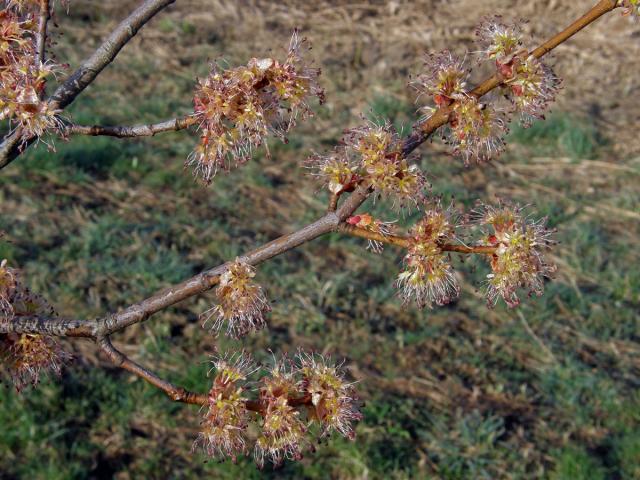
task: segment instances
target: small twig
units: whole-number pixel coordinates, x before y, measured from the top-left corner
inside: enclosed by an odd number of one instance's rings
[[[71,124],[66,125],[64,129],[64,134],[79,134],[91,136],[109,136],[121,138],[152,136],[158,133],[183,130],[197,123],[197,118],[192,115],[187,115],[162,122],[151,124],[146,124],[131,126],[104,126],[96,125],[90,126]]]
[[[208,400],[206,395],[191,392],[181,387],[178,387],[163,379],[141,365],[135,362],[114,347],[108,337],[102,337],[97,339],[97,343],[106,354],[113,364],[130,372],[143,379],[152,385],[163,391],[166,395],[174,401],[199,405],[206,405]]]
[[[201,406],[209,403],[207,395],[186,390],[185,388],[176,386],[169,382],[161,378],[156,374],[134,361],[115,348],[108,337],[102,337],[97,339],[97,343],[102,350],[113,364],[118,367],[128,371],[141,378],[162,391],[170,398],[174,401]],[[247,400],[245,404],[248,410],[264,415],[267,406],[259,400]],[[295,407],[312,404],[311,396],[307,394],[300,397],[292,397],[288,398],[288,405]]]
[[[541,58],[559,45],[602,16],[618,7],[618,0],[601,0],[584,15],[560,32],[529,53],[536,58]],[[406,155],[429,138],[434,131],[448,122],[456,102],[451,105],[439,108],[436,112],[424,121],[405,142],[405,148],[402,152]],[[467,94],[477,97],[482,97],[502,84],[503,78],[497,73],[482,82]]]
[[[45,53],[47,34],[47,26],[51,16],[49,0],[40,0],[40,9],[38,23],[38,34],[36,40],[37,60],[38,58],[39,63],[44,63],[45,59]],[[44,95],[44,90],[41,94]]]
[[[349,235],[370,240],[406,248],[411,245],[411,239],[407,237],[395,235],[384,235],[380,233],[371,231],[344,223],[339,226],[339,231]],[[443,251],[469,254],[482,254],[491,255],[495,253],[496,248],[492,246],[470,246],[451,244],[442,244],[438,247]]]
[[[329,198],[328,209],[326,209],[330,212],[334,212],[337,208],[338,203],[339,199],[339,195],[335,193],[332,192]]]

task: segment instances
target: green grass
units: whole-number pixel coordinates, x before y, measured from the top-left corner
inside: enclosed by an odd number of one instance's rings
[[[596,126],[589,122],[579,119],[567,114],[552,114],[545,120],[538,120],[529,128],[515,127],[509,136],[512,141],[527,145],[535,145],[538,154],[556,154],[561,153],[575,160],[595,158],[599,149],[607,143],[600,135]]]

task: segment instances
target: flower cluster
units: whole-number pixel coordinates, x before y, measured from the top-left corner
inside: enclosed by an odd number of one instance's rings
[[[441,246],[444,242],[455,239],[456,235],[455,231],[457,220],[451,208],[444,209],[438,203],[432,208],[426,209],[421,220],[412,227],[409,237],[410,243],[404,260],[405,268],[399,275],[396,284],[405,303],[413,299],[420,308],[434,304],[441,305],[446,304],[459,295],[460,288],[458,284],[452,267],[446,256],[442,251]]]
[[[2,368],[12,381],[17,391],[21,391],[29,385],[36,386],[39,382],[42,375],[48,372],[60,375],[62,366],[70,357],[52,337],[42,335],[22,334],[0,334],[0,356]],[[7,266],[7,261],[3,260],[0,264],[0,323],[6,322],[10,323],[15,316],[39,315],[46,316],[56,315],[52,307],[40,296],[33,293],[21,283],[16,270]]]
[[[561,81],[551,68],[530,55],[527,59],[514,62],[514,75],[505,81],[510,93],[509,97],[515,108],[521,115],[521,125],[528,128],[535,119],[544,119],[544,112],[553,101],[560,87]]]
[[[553,232],[546,227],[546,219],[535,221],[523,214],[523,208],[502,203],[496,207],[480,204],[474,212],[475,223],[488,228],[483,241],[484,245],[495,247],[495,252],[491,257],[490,264],[492,271],[487,277],[487,302],[489,306],[494,306],[500,296],[510,308],[519,305],[518,289],[523,288],[531,294],[542,295],[544,288],[544,278],[551,276],[556,269],[555,265],[548,263],[544,257],[544,252],[554,244],[551,238]]]
[[[60,121],[57,117],[59,111],[52,109],[48,102],[43,99],[47,78],[54,74],[58,67],[51,62],[43,63],[37,58],[35,40],[37,21],[34,14],[20,15],[18,7],[25,6],[21,4],[14,9],[8,8],[0,12],[0,121],[7,119],[15,126],[20,127],[25,137],[34,136],[40,138],[46,131],[60,127]]]
[[[220,331],[224,323],[227,322],[227,335],[234,337],[241,337],[252,331],[261,329],[266,326],[265,314],[272,310],[261,286],[253,281],[256,273],[254,267],[236,258],[236,261],[232,262],[221,276],[218,286],[215,291],[218,302],[216,306],[204,313],[206,323],[213,318],[212,330]]]
[[[561,83],[552,68],[534,57],[529,55],[526,49],[522,50],[522,38],[521,29],[517,23],[504,23],[501,17],[497,16],[485,19],[476,30],[482,51],[486,58],[495,59],[498,72],[502,75],[508,96],[517,112],[521,113],[521,124],[526,128],[537,118],[544,118],[543,113],[554,100]]]
[[[349,217],[346,221],[347,223],[372,233],[382,235],[380,236],[385,237],[392,234],[394,227],[393,222],[386,222],[376,219],[367,213],[363,213]],[[367,248],[375,253],[382,253],[384,247],[382,242],[378,240],[370,239],[369,238]]]
[[[462,157],[468,166],[471,159],[482,162],[503,151],[504,145],[503,137],[507,130],[503,113],[491,106],[478,102],[477,98],[465,92],[466,80],[469,72],[464,66],[464,62],[446,50],[439,53],[427,56],[424,65],[424,71],[412,85],[422,95],[427,95],[434,105],[428,103],[421,108],[429,115],[439,108],[452,107],[448,132],[444,139],[454,147],[454,154]]]
[[[343,192],[351,191],[360,180],[358,163],[342,149],[336,149],[331,154],[325,155],[315,154],[309,157],[305,163],[307,167],[311,169],[311,174],[319,179],[328,190],[334,194],[340,194]]]
[[[41,4],[41,0],[6,0],[6,9],[13,9],[20,12],[25,12],[32,11],[34,12],[39,10]],[[68,1],[63,1],[62,4],[68,4]]]
[[[484,57],[495,60],[498,68],[508,64],[516,53],[520,51],[523,43],[522,36],[522,30],[519,24],[515,23],[505,22],[501,16],[497,15],[483,18],[480,22],[475,31],[478,41],[480,52]]]
[[[223,70],[215,65],[207,78],[199,82],[194,97],[194,113],[199,122],[201,141],[186,161],[195,166],[195,173],[209,183],[219,169],[228,169],[234,164],[242,164],[249,160],[253,149],[260,146],[270,133],[282,138],[295,124],[297,118],[309,116],[311,112],[308,103],[310,97],[315,96],[324,102],[324,93],[317,81],[320,71],[305,64],[302,55],[305,39],[300,39],[295,31],[284,63],[272,58],[251,59],[246,66]]]
[[[495,101],[482,103],[474,92],[465,90],[469,70],[465,68],[464,62],[446,50],[426,57],[423,72],[413,84],[420,94],[428,96],[429,101],[421,108],[429,115],[442,108],[448,108],[449,120],[444,139],[453,146],[453,153],[463,158],[466,166],[473,160],[480,162],[486,161],[500,154],[505,146],[504,139],[511,113],[519,112],[522,126],[527,127],[537,118],[544,118],[544,112],[557,95],[561,81],[550,67],[528,53],[527,49],[523,47],[523,36],[520,24],[507,22],[499,16],[485,17],[476,28],[480,59],[492,60],[501,80],[501,85],[511,104],[508,108],[496,107]]]
[[[252,437],[248,427],[251,420],[256,420],[259,430],[254,439],[254,458],[261,469],[267,460],[278,466],[286,459],[295,460],[302,458],[303,450],[311,444],[307,438],[310,425],[314,423],[320,424],[323,436],[336,432],[350,439],[355,437],[353,423],[363,418],[356,406],[356,398],[353,385],[345,380],[339,366],[335,366],[322,356],[300,352],[295,363],[286,358],[274,360],[274,364],[258,382],[256,400],[248,400],[249,388],[248,377],[257,370],[248,356],[244,354],[218,359],[214,362],[215,375],[208,399],[208,407],[202,423],[202,430],[194,446],[202,446],[207,454],[220,459],[231,458],[234,462],[238,455],[248,453],[247,445]]]
[[[306,164],[314,170],[314,175],[323,180],[332,192],[337,194],[350,190],[359,182],[365,182],[379,194],[391,198],[397,208],[413,206],[422,200],[427,181],[417,165],[411,164],[402,151],[402,143],[398,134],[390,124],[378,125],[369,124],[346,131],[342,142],[344,146],[327,156],[313,155]]]
[[[238,454],[246,453],[246,447],[245,432],[248,426],[250,417],[246,404],[245,389],[240,383],[246,381],[247,377],[255,370],[249,357],[242,353],[238,355],[216,359],[214,363],[216,374],[208,396],[208,407],[202,422],[202,430],[193,446],[201,445],[209,456],[224,458],[229,457],[235,462]]]
[[[362,415],[354,404],[355,392],[352,383],[346,382],[338,366],[332,365],[322,356],[300,352],[298,356],[300,363],[300,369],[302,376],[302,390],[311,396],[311,403],[313,407],[311,417],[321,423],[323,430],[323,435],[327,435],[335,431],[349,439],[355,439],[355,433],[353,429],[353,423],[362,420]]]
[[[290,405],[290,399],[297,399],[300,395],[299,385],[294,371],[285,359],[276,362],[268,374],[262,378],[259,390],[260,403],[263,407],[263,416],[261,432],[255,444],[254,456],[259,467],[263,468],[266,458],[276,465],[280,464],[286,459],[299,461],[302,457],[302,450],[306,442],[307,427],[301,418],[300,413],[294,406]]]
[[[449,124],[449,133],[445,140],[454,146],[454,154],[463,158],[466,166],[473,160],[480,162],[487,161],[502,152],[505,146],[504,137],[508,130],[503,113],[489,104],[480,103],[475,97],[470,96],[455,103]]]
[[[10,320],[14,313],[14,309],[12,303],[16,292],[17,282],[17,275],[14,269],[7,266],[7,261],[5,258],[0,264],[0,322]]]
[[[426,95],[431,97],[436,107],[448,106],[455,100],[466,96],[465,91],[466,82],[469,71],[464,67],[464,62],[456,57],[447,50],[434,54],[427,55],[424,62],[424,71],[412,85],[420,95]],[[433,113],[433,108],[428,106],[424,109],[429,113]]]
[[[22,334],[0,335],[0,354],[3,366],[18,392],[29,386],[36,386],[39,382],[42,375],[46,373],[52,373],[60,376],[62,365],[71,358],[52,337],[42,335]]]

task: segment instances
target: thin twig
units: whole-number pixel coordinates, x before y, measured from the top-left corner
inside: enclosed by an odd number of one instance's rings
[[[585,14],[566,28],[529,53],[539,59],[605,14],[618,7],[617,0],[601,0]],[[454,101],[451,105],[440,108],[420,125],[407,140],[403,152],[406,155],[426,140],[435,130],[449,122],[449,118],[456,103]],[[503,78],[497,73],[482,82],[467,94],[480,98],[501,85]]]
[[[163,379],[159,376],[145,367],[134,361],[114,347],[109,337],[102,337],[97,340],[98,345],[114,365],[127,371],[141,378],[162,391],[170,398],[174,401],[179,402],[196,405],[208,405],[209,401],[207,395],[187,390],[185,388],[177,386]],[[248,410],[264,415],[267,406],[259,400],[246,400],[245,405]],[[298,397],[292,397],[288,398],[288,404],[293,407],[313,404],[309,394]]]
[[[332,212],[336,210],[337,208],[338,203],[339,199],[339,195],[335,193],[332,192],[330,195],[329,200],[327,211]]]
[[[40,7],[38,23],[38,32],[36,40],[37,59],[40,63],[44,63],[45,59],[45,53],[47,34],[47,26],[50,19],[50,5],[49,0],[40,0]],[[44,90],[41,94],[44,95]]]
[[[411,238],[403,236],[393,235],[386,235],[376,232],[372,232],[368,230],[344,223],[339,226],[339,231],[349,235],[370,240],[397,246],[404,248],[408,248],[412,242]],[[453,244],[441,244],[439,247],[441,251],[469,254],[480,254],[491,255],[495,253],[496,248],[492,246],[469,246]]]
[[[113,364],[130,372],[143,379],[152,385],[163,391],[168,397],[175,401],[191,404],[204,405],[208,403],[207,396],[189,391],[181,387],[178,387],[163,379],[141,365],[132,360],[114,347],[108,337],[102,337],[97,340],[97,343]]]
[[[131,126],[104,126],[96,125],[90,126],[71,124],[66,125],[64,129],[64,134],[79,134],[91,136],[109,136],[121,138],[152,136],[158,133],[173,131],[178,131],[189,127],[197,123],[197,118],[192,115],[187,115],[162,122],[151,124],[146,124]]]

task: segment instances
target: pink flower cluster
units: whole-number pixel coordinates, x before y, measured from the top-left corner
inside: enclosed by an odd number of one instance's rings
[[[253,442],[253,453],[257,464],[262,468],[267,460],[278,466],[286,459],[299,460],[310,443],[308,439],[309,427],[314,422],[321,426],[323,436],[336,432],[350,439],[355,437],[353,424],[362,418],[357,406],[357,401],[352,384],[346,381],[339,367],[320,355],[299,352],[296,362],[289,361],[286,357],[275,361],[253,388],[247,378],[259,370],[245,353],[224,357],[214,360],[215,377],[209,395],[209,403],[203,419],[201,431],[194,445],[203,447],[206,453],[220,459],[231,458],[234,462],[239,454],[247,454],[249,450],[248,444]],[[253,436],[248,427],[253,421],[259,430]],[[251,401],[248,397],[253,389],[257,390],[257,399]]]
[[[59,375],[62,366],[70,357],[52,337],[43,335],[21,334],[0,334],[0,368],[11,380],[18,392],[30,385],[34,386],[38,384],[42,375],[49,372]],[[20,282],[18,271],[8,266],[5,259],[0,264],[0,323],[10,323],[15,316],[39,315],[49,317],[55,314],[51,306],[40,296],[33,293]]]
[[[0,121],[8,119],[12,126],[21,128],[23,137],[42,137],[47,131],[59,129],[61,123],[57,116],[60,112],[51,108],[50,104],[43,98],[47,79],[57,72],[58,66],[51,62],[42,63],[36,54],[37,14],[29,10],[30,4],[35,2],[12,2],[11,6],[0,12]]]
[[[253,149],[262,145],[268,135],[272,134],[286,141],[285,135],[295,124],[297,119],[311,115],[309,99],[316,96],[322,104],[325,93],[318,83],[319,69],[307,66],[301,53],[306,42],[295,32],[291,41],[286,59],[282,62],[272,58],[251,59],[246,66],[223,70],[215,64],[208,77],[198,83],[194,98],[194,114],[199,122],[200,142],[186,162],[194,166],[194,174],[202,177],[208,184],[219,169],[227,169],[246,162],[250,159]]]

